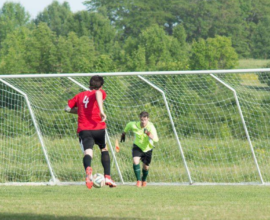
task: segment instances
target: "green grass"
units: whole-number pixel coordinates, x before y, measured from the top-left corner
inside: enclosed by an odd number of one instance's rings
[[[134,186],[120,186],[112,189],[105,187],[98,189],[93,189],[89,190],[84,186],[2,186],[0,189],[0,220],[8,219],[13,220],[17,219],[30,220],[37,219],[41,220],[48,219],[72,220],[85,219],[190,219],[270,219],[270,204],[269,202],[270,190],[269,186],[149,186],[146,188],[137,188]]]
[[[270,63],[270,60],[258,59],[241,59],[240,61],[239,59],[239,64],[237,68],[241,69],[245,69],[245,68],[249,69],[250,67],[250,69],[255,68],[265,68],[266,65]]]

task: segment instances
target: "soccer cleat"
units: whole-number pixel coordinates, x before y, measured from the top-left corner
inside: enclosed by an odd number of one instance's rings
[[[111,179],[110,175],[105,175],[105,185],[107,185],[112,188],[112,187],[116,187],[116,186],[115,182]]]
[[[142,181],[142,187],[146,187],[147,183],[146,181]]]
[[[92,176],[92,168],[91,167],[87,167],[86,170],[86,185],[88,189],[91,189],[93,185]]]
[[[141,187],[142,185],[142,181],[138,180],[136,184],[137,187]]]

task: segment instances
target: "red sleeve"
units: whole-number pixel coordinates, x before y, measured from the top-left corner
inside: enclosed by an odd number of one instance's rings
[[[76,96],[69,100],[68,101],[68,106],[71,108],[77,107],[77,94]]]

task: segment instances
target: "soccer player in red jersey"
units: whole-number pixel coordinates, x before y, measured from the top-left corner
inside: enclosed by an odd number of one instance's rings
[[[102,76],[97,75],[90,78],[90,90],[79,93],[72,98],[73,99],[68,100],[68,104],[64,110],[69,113],[78,114],[78,127],[77,131],[79,135],[79,140],[84,150],[84,154],[83,163],[85,168],[86,174],[86,185],[90,190],[93,186],[92,177],[92,172],[91,161],[93,157],[93,148],[94,144],[98,145],[101,151],[101,160],[104,170],[105,180],[105,184],[111,187],[116,187],[115,182],[111,179],[110,174],[110,158],[107,147],[105,142],[106,116],[103,109],[103,102],[106,97],[106,92],[102,88],[104,81]]]

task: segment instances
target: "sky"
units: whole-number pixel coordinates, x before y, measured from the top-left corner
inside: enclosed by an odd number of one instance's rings
[[[3,4],[6,2],[12,2],[19,3],[24,7],[27,12],[29,12],[32,18],[36,18],[37,14],[41,12],[49,5],[54,1],[52,0],[0,0],[0,8],[2,8]],[[85,0],[56,0],[61,4],[65,1],[69,3],[71,11],[74,12],[76,12],[82,10],[86,10],[86,6],[82,5]]]

